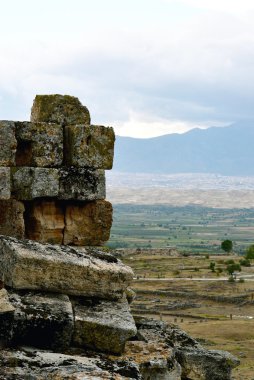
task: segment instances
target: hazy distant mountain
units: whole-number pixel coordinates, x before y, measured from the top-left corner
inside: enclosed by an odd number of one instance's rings
[[[114,169],[116,171],[128,172],[159,173],[185,173],[189,172],[196,173],[218,173],[224,175],[254,175],[254,122],[252,126],[244,124],[240,125],[236,124],[229,127],[217,128],[213,127],[205,130],[197,129],[192,130],[184,134],[173,134],[147,139],[140,139],[125,137],[117,137],[115,150]]]

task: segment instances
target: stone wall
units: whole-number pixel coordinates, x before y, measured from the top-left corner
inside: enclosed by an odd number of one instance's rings
[[[105,170],[111,169],[113,164],[114,145],[115,137],[113,128],[90,124],[90,115],[88,110],[76,97],[57,95],[37,95],[32,106],[31,122],[0,121],[0,234],[13,236],[19,238],[28,238],[42,242],[73,245],[86,245],[95,246],[104,244],[109,238],[112,219],[112,205],[105,200],[106,195],[105,184]]]

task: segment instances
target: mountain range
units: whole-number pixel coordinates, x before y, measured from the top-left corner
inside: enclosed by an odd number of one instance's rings
[[[142,139],[117,136],[115,148],[114,171],[122,172],[157,173],[217,173],[222,175],[235,176],[250,176],[254,175],[254,126],[246,123],[236,124],[227,127],[213,127],[206,129],[194,129],[183,134],[172,134],[146,139]]]

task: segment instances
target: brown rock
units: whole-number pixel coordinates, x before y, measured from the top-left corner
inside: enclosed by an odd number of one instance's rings
[[[89,251],[83,248],[79,248],[47,244],[42,244],[29,240],[19,240],[9,237],[0,236],[0,278],[4,278],[5,284],[15,289],[27,289],[54,292],[64,294],[112,300],[122,299],[126,289],[132,280],[133,276],[133,272],[131,268],[123,264],[112,255],[105,255],[97,249],[97,254]]]
[[[87,245],[100,246],[109,239],[112,222],[112,206],[110,202],[103,200],[85,203],[79,202],[69,202],[66,207],[65,222],[66,224],[64,232],[64,244],[79,245],[77,246]]]
[[[26,235],[28,239],[55,244],[62,244],[63,239],[64,221],[64,209],[61,203],[53,200],[48,201],[42,200],[37,200],[33,202],[27,202],[26,205],[25,221],[26,227]]]
[[[0,200],[0,235],[6,235],[16,237],[22,239],[25,235],[25,226],[24,221],[23,214],[25,210],[23,203],[15,200]]]
[[[79,124],[81,123],[90,124],[90,116],[89,111],[86,107],[82,105],[78,98],[72,96],[64,95],[55,94],[51,95],[38,95],[35,97],[31,111],[31,121],[35,122],[58,123],[62,125]]]

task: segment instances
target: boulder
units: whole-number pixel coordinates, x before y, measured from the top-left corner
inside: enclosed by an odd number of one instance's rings
[[[78,167],[90,167],[104,169],[111,169],[113,164],[114,148],[115,136],[113,128],[94,125],[88,126],[90,125],[78,125],[66,126],[65,129],[66,157],[66,161],[68,165],[72,165]]]
[[[31,111],[31,122],[37,122],[56,123],[62,125],[68,125],[84,123],[85,124],[90,124],[90,115],[88,109],[82,105],[78,98],[72,96],[66,95],[53,94],[51,95],[36,95],[33,104]]]
[[[126,341],[135,335],[137,331],[132,315],[130,313],[129,306],[126,300],[119,302],[88,300],[81,302],[73,302],[74,306],[75,324],[75,329],[73,337],[73,344],[79,346],[86,346],[97,350],[119,354],[123,352]]]
[[[38,241],[46,243],[57,244],[62,244],[63,242],[65,223],[64,205],[60,202],[56,200],[49,200],[35,200],[31,202],[26,202],[25,224],[26,226],[26,237],[29,239]]]
[[[198,380],[231,380],[231,370],[240,364],[240,361],[230,353],[225,351],[215,350],[206,350],[202,348],[185,347],[187,348],[181,348],[176,351],[176,357],[182,368],[184,378],[188,378]]]
[[[52,168],[44,168],[24,167],[19,168],[12,168],[12,194],[16,199],[21,200],[31,200],[36,198],[45,197],[57,197],[59,192],[59,180],[58,169]]]
[[[10,168],[8,167],[0,167],[0,200],[4,199],[5,200],[10,199],[11,193],[11,185]]]
[[[72,199],[80,200],[85,201],[90,201],[100,199],[104,199],[106,195],[105,184],[105,174],[103,170],[96,170],[84,168],[65,167],[60,169],[59,170],[60,187],[59,190],[59,199],[67,200]]]
[[[23,216],[25,209],[23,203],[12,199],[9,200],[0,200],[0,235],[4,235],[11,236],[21,239],[25,237],[25,225]]]
[[[14,166],[15,164],[16,151],[17,145],[17,141],[15,135],[15,125],[13,121],[0,121],[0,166]]]
[[[63,159],[63,130],[61,125],[45,123],[15,122],[17,143],[16,164],[18,166],[56,167],[62,165]]]
[[[102,245],[109,239],[112,222],[112,214],[113,212],[111,203],[103,200],[99,200],[97,201],[84,203],[82,202],[70,202],[66,205],[64,239],[63,242],[66,245],[78,245],[76,246],[88,245],[97,246]]]
[[[0,278],[4,279],[5,284],[15,289],[30,289],[55,292],[65,294],[99,298],[113,300],[120,299],[134,276],[130,267],[124,265],[119,261],[115,259],[114,263],[103,254],[100,259],[94,255],[89,254],[87,250],[83,248],[76,249],[72,247],[37,243],[29,240],[23,241],[8,237],[0,236]]]
[[[66,349],[70,344],[74,328],[74,321],[73,317],[72,306],[67,295],[48,293],[20,292],[18,293],[10,292],[10,302],[15,308],[13,327],[13,334],[12,343],[17,344],[23,344],[41,348],[49,348],[58,351]]]
[[[10,344],[12,338],[13,332],[14,313],[15,309],[9,300],[8,294],[6,290],[7,289],[2,288],[1,290],[0,288],[0,349],[9,344]]]

